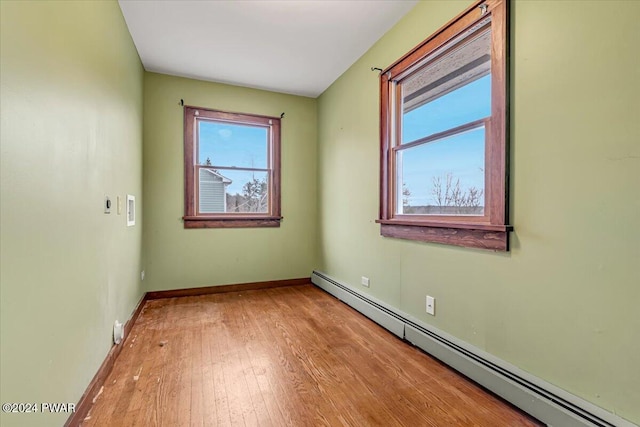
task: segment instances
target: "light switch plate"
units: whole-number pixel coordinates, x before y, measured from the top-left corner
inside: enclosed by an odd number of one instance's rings
[[[126,215],[127,217],[127,226],[134,226],[135,224],[136,213],[135,202],[135,196],[131,195],[127,195]]]

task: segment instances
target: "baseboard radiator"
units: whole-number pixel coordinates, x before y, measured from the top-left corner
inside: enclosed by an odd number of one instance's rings
[[[586,426],[595,427],[635,427],[632,423],[536,377],[463,341],[418,320],[389,305],[361,293],[346,284],[341,283],[320,272],[314,271],[311,277],[312,283],[355,309],[394,334],[416,346],[549,426],[560,427]]]

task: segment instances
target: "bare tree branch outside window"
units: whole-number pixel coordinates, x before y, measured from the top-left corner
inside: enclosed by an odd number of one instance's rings
[[[422,206],[412,205],[410,199],[412,192],[407,185],[403,182],[402,191],[402,213],[409,214],[426,214],[449,215],[455,214],[468,215],[475,215],[482,214],[484,203],[484,190],[475,186],[471,186],[464,189],[459,178],[455,177],[450,171],[444,175],[432,177],[430,193],[432,197],[432,203]]]

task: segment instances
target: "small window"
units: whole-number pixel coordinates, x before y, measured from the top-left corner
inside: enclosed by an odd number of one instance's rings
[[[390,67],[381,74],[381,190],[380,223],[382,236],[508,251],[507,198],[507,120],[506,105],[507,1],[498,0],[476,3]]]
[[[280,118],[223,112],[193,107],[185,107],[185,214],[184,218],[185,228],[252,227],[278,227],[281,219],[280,212]]]

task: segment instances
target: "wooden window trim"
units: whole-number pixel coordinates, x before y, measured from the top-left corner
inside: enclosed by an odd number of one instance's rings
[[[227,112],[191,106],[184,106],[184,163],[185,179],[184,183],[185,207],[183,219],[185,228],[238,228],[261,227],[279,227],[282,219],[281,208],[281,119],[277,117]],[[228,122],[232,124],[250,125],[268,127],[270,132],[268,163],[269,191],[269,212],[263,213],[231,213],[199,214],[198,210],[196,164],[197,155],[196,126],[197,118],[211,119],[220,122]]]
[[[501,251],[509,251],[509,233],[514,228],[507,224],[508,216],[508,143],[507,139],[508,111],[507,99],[508,71],[508,0],[480,0],[472,5],[381,73],[380,82],[380,197],[379,220],[381,236]],[[407,149],[393,146],[392,136],[395,108],[400,108],[398,91],[394,91],[394,86],[412,72],[423,65],[428,56],[465,31],[491,15],[491,95],[492,101],[491,116],[485,119],[485,131],[487,135],[485,146],[485,213],[481,216],[446,216],[397,214],[395,208],[396,199],[395,154],[399,149]],[[425,141],[417,141],[415,145]]]

